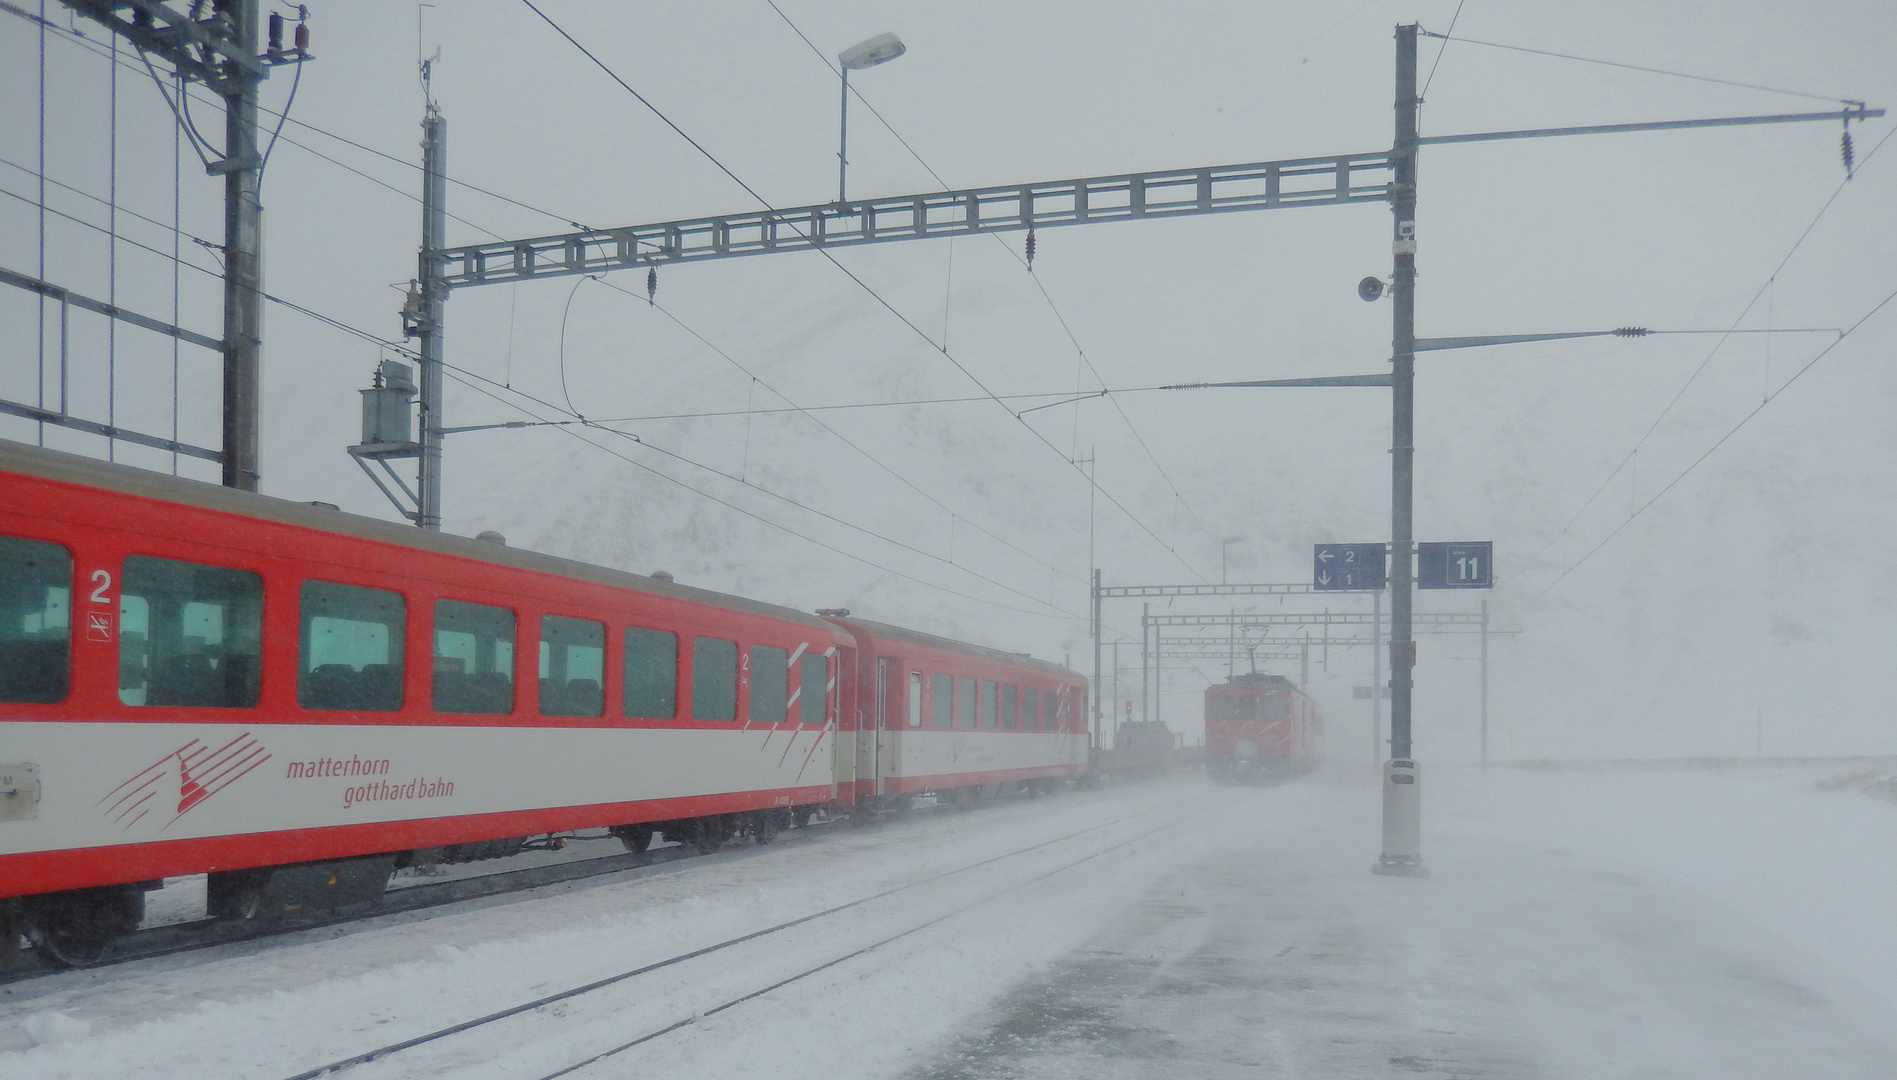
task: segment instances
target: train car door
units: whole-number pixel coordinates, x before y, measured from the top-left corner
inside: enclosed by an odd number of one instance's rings
[[[892,679],[897,677],[899,665],[893,658],[878,656],[875,663],[870,709],[858,733],[856,773],[859,792],[875,796],[883,796],[885,780],[883,767],[885,731],[893,700]]]

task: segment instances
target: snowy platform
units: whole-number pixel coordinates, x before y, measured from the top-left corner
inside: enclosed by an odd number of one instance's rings
[[[445,1076],[534,1080],[683,1022],[682,1026],[570,1073],[577,1077],[903,1077],[912,1079],[1169,1077],[1886,1078],[1897,1074],[1897,807],[1871,770],[1833,763],[1705,770],[1429,771],[1425,791],[1426,880],[1376,877],[1376,785],[1341,768],[1274,789],[1224,789],[1185,777],[832,834],[815,843],[665,875],[271,945],[249,954],[141,963],[14,986],[0,1000],[0,1077],[282,1077],[815,912],[888,892],[841,913],[337,1074],[363,1080]]]

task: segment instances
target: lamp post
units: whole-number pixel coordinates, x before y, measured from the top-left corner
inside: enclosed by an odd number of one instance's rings
[[[846,204],[845,184],[847,165],[847,128],[848,76],[850,71],[877,66],[898,58],[906,53],[906,46],[895,33],[889,32],[870,38],[840,53],[838,57],[841,79],[840,137],[839,154],[839,204]]]

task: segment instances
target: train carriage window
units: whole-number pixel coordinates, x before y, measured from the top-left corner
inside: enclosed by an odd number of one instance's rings
[[[50,542],[0,536],[0,701],[46,703],[64,700],[69,690],[71,554],[63,547]]]
[[[749,695],[748,714],[749,722],[755,724],[779,724],[791,719],[788,710],[788,650],[754,644],[750,649]]]
[[[907,714],[908,727],[917,728],[921,727],[922,713],[922,673],[913,671],[909,675],[908,705]]]
[[[1069,707],[1067,687],[1051,688],[1047,693],[1046,708],[1047,714],[1045,727],[1049,730],[1058,732],[1067,730]]]
[[[820,653],[806,653],[800,660],[800,682],[799,711],[801,721],[805,724],[824,724],[827,720],[827,699],[829,676],[828,657]]]
[[[1001,724],[1004,729],[1013,730],[1018,727],[1017,698],[1017,687],[1011,684],[1002,686],[1002,697]]]
[[[516,618],[512,609],[444,599],[435,603],[432,700],[434,710],[447,713],[504,714],[514,711],[513,678]]]
[[[975,727],[977,688],[976,680],[968,677],[958,677],[956,684],[956,727],[971,728]]]
[[[694,640],[692,660],[692,717],[699,720],[729,721],[736,719],[738,646],[734,641],[696,636]]]
[[[1273,695],[1264,697],[1259,700],[1259,706],[1260,718],[1269,721],[1282,721],[1287,717],[1286,700],[1280,696]]]
[[[932,680],[931,724],[936,728],[951,728],[953,724],[953,677],[946,674],[935,674]]]
[[[625,632],[623,714],[630,718],[672,719],[677,713],[677,636],[671,632],[638,627],[628,627]]]
[[[256,706],[259,689],[263,584],[260,576],[253,572],[132,554],[126,558],[121,568],[120,697],[125,704],[244,708]]]
[[[1021,726],[1023,730],[1036,730],[1040,727],[1039,720],[1040,713],[1038,689],[1025,686],[1022,690],[1022,715]]]
[[[990,681],[981,681],[979,691],[979,727],[986,729],[995,729],[997,725],[997,684]]]
[[[597,717],[603,714],[603,676],[605,652],[605,626],[598,622],[556,615],[542,615],[539,649],[539,712],[545,716]]]
[[[301,584],[298,647],[298,703],[302,708],[374,711],[397,711],[402,705],[405,601],[398,592],[308,579]]]

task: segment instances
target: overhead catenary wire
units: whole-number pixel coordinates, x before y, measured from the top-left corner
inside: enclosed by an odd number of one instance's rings
[[[85,199],[104,205],[108,204],[109,199],[48,176],[44,177],[30,167],[0,156],[0,164],[17,170],[36,180],[40,180]],[[162,229],[169,233],[174,230],[174,225],[127,208],[121,205],[117,212]],[[180,234],[198,244],[216,246],[216,242],[179,229]],[[15,198],[25,198],[16,194]]]
[[[383,188],[408,200],[415,201],[417,197],[381,180],[302,143],[293,138],[283,137],[281,133],[285,123],[295,123],[300,127],[307,128],[336,139],[347,144],[388,159],[392,161],[397,161],[410,167],[417,167],[412,164],[374,150],[359,143],[323,130],[300,121],[292,121],[288,114],[288,103],[282,113],[266,109],[260,110],[278,116],[278,123],[271,139],[271,146],[280,138],[284,141],[315,156]],[[268,300],[296,311],[332,327],[400,353],[413,356],[412,352],[403,348],[376,335],[365,332],[335,319],[323,315],[303,306],[276,296],[265,294]],[[805,510],[828,518],[838,524],[847,527],[856,529],[885,542],[890,543],[926,557],[939,559],[940,557],[916,547],[906,544],[901,541],[862,528],[834,515],[829,515],[812,507],[804,506],[795,500],[752,484],[746,483],[746,486],[769,496],[782,499]],[[167,104],[171,105],[178,120],[177,130],[190,135],[199,151],[200,158],[209,161],[204,157],[203,148],[210,146],[197,131],[195,124],[189,114],[188,89],[181,86],[179,97],[175,102],[169,95],[165,95]],[[1014,588],[964,565],[956,564],[950,560],[949,564],[964,573],[968,574],[997,587],[1036,603],[1048,603],[1033,595]],[[102,229],[98,226],[75,216],[63,213],[46,207],[44,197],[35,201],[43,213],[49,212],[55,215],[71,220],[80,225],[105,232],[110,236],[113,232],[109,227]],[[583,227],[558,215],[533,207],[528,204],[489,192],[471,185],[463,184],[462,186],[470,188],[514,204],[579,227]],[[30,169],[22,166],[14,165],[18,168],[39,180],[43,186],[49,182],[58,184],[86,197],[98,200],[97,196],[86,193],[71,185],[61,184],[44,175],[43,170]],[[109,52],[84,39],[83,35],[75,35],[81,39],[77,43],[103,56],[111,63],[127,63],[123,59],[117,56],[115,47]],[[976,524],[976,528],[997,541],[1046,566],[1051,565],[1027,552],[1011,542]],[[679,454],[648,444],[644,444],[656,452],[665,454],[694,467],[704,468],[714,472],[719,471]],[[462,218],[451,215],[456,220],[485,234],[499,238],[500,234],[482,227],[475,223]],[[212,270],[179,259],[179,262],[210,276],[219,276],[221,272]],[[887,571],[914,580],[919,583],[936,587],[931,583],[877,564],[870,564]],[[125,241],[162,257],[165,253],[156,248],[130,240]],[[585,418],[578,413],[577,409],[573,408],[569,393],[569,407],[568,411],[578,418],[577,422],[583,425],[589,424]],[[211,242],[200,237],[190,236],[192,241],[210,249],[214,246]],[[985,603],[993,603],[982,598],[950,590],[959,596]],[[140,219],[165,228],[164,224],[144,215],[133,215]],[[1048,605],[1059,611],[1063,611],[1063,617],[1070,618],[1079,618],[1073,612],[1066,612],[1056,605]],[[845,439],[844,441],[855,450],[868,456],[875,460],[873,455],[869,455],[859,447]],[[916,486],[917,491],[940,505],[940,501],[934,499]],[[175,247],[181,230],[175,230],[173,238]],[[158,80],[157,72],[151,69],[150,73],[154,80]],[[851,555],[841,549],[831,548],[842,554]],[[562,366],[563,393],[565,391],[564,380],[564,366]],[[165,88],[159,80],[159,88],[162,95]],[[742,478],[730,477],[736,481],[744,484]],[[668,312],[668,314],[676,323],[677,319]],[[715,496],[708,496],[719,502]],[[174,427],[176,423],[176,417],[174,413]],[[622,432],[614,432],[622,435],[627,434]],[[294,95],[294,85],[291,93]],[[1026,610],[1011,608],[1011,610]],[[112,45],[117,45],[115,40]],[[949,509],[944,505],[944,510]],[[951,514],[955,512],[948,510]],[[1037,614],[1042,612],[1031,612]]]
[[[1113,402],[1116,411],[1164,482],[1204,535],[1211,540],[1212,533],[1181,493],[1161,462],[1118,402]],[[1031,279],[1084,365],[1101,387],[1107,385],[1040,276],[1034,275]],[[951,187],[948,183],[862,94],[860,88],[849,87],[854,98],[867,109],[944,191]],[[772,9],[833,75],[838,73],[830,59],[796,24],[774,0],[765,0]],[[1004,237],[991,233],[991,238],[1020,265],[1031,270],[1034,247],[1033,233],[1030,229],[1027,244],[1028,257],[1024,259]],[[947,313],[945,309],[945,324],[941,351],[947,354]],[[1076,441],[1078,415],[1076,414]],[[1092,485],[1093,476],[1088,474]]]
[[[258,113],[277,118],[278,124],[271,141],[272,146],[278,141],[281,130],[287,124],[320,134],[380,158],[419,172],[420,165],[288,116],[287,108],[281,112],[259,105]],[[187,97],[192,89],[189,83],[181,88],[177,105],[159,81],[160,91],[189,135],[201,161],[208,167],[213,162],[204,151],[218,152],[197,132],[195,123],[190,117]],[[341,161],[293,138],[283,136],[281,141],[383,188],[404,199],[419,203],[420,197]],[[588,227],[551,212],[472,184],[450,178],[449,183],[534,212],[580,229]],[[448,218],[496,240],[507,239],[503,234],[452,213],[446,213]],[[92,50],[101,56],[108,56],[107,51],[80,34],[73,43]],[[155,80],[161,80],[154,68],[150,73]],[[113,62],[129,66],[129,61],[119,60]],[[296,92],[293,79],[292,95]]]
[[[876,465],[896,476],[905,484],[942,509],[964,523],[970,525],[989,538],[1040,564],[1077,581],[1078,577],[1057,567],[980,524],[962,515],[906,478],[894,473],[886,463],[818,420],[819,425]],[[277,129],[280,133],[286,123],[321,135],[391,162],[402,165],[406,168],[419,170],[419,165],[379,150],[307,122],[289,117],[287,104],[283,113],[260,107],[261,112],[278,117]],[[408,201],[419,202],[419,197],[292,138],[285,136],[282,141],[382,188]],[[451,179],[451,183],[577,228],[588,228],[562,215],[463,181],[455,181]],[[502,238],[500,233],[457,215],[449,214],[450,218],[488,236],[498,239]],[[670,319],[730,360],[731,358],[679,320],[676,314],[669,311],[664,312]],[[194,241],[208,248],[216,246],[209,241],[193,236]],[[767,385],[768,389],[787,402],[791,399]],[[195,267],[208,274],[218,273],[199,267]],[[601,282],[613,288],[619,288],[609,282]],[[82,39],[81,45],[90,44]],[[187,119],[180,114],[181,121]],[[195,134],[195,127],[189,129]]]
[[[618,85],[624,89],[768,211],[778,209],[733,172],[705,147],[693,139],[589,49],[581,43],[530,0],[520,0],[523,4]],[[1005,405],[984,382],[951,353],[934,341],[928,333],[828,251],[818,246],[817,253],[846,276],[882,307],[938,352],[968,379],[1005,409]],[[1191,572],[1203,577],[1207,576],[1189,563],[1179,552],[1117,498],[1103,488],[1082,468],[1038,430],[1018,417],[1013,418],[1056,454],[1131,521]]]
[[[280,127],[284,125],[299,128],[325,137],[409,170],[421,171],[421,164],[376,148],[305,121],[289,116],[286,109],[280,112],[260,103],[257,107],[259,114],[278,119]],[[590,230],[590,226],[559,214],[464,180],[446,177],[447,183],[537,214],[577,229]],[[110,56],[108,51],[81,31],[49,23],[52,28],[70,36],[70,43],[104,57]],[[195,123],[186,127],[193,139],[193,147],[204,164],[210,164],[210,159],[204,155],[204,148],[211,146],[195,131]],[[37,23],[40,19],[0,0],[0,11],[18,16]],[[303,144],[286,139],[291,144],[335,164],[342,164]],[[501,235],[464,221],[472,227],[498,239]],[[161,80],[160,88],[169,105],[173,99],[163,91]],[[415,198],[397,188],[390,189],[408,197]],[[118,60],[122,65],[130,66],[131,60]],[[155,79],[160,78],[153,69],[152,74]],[[357,173],[370,179],[367,174]]]
[[[64,219],[102,234],[112,235],[109,228],[50,207],[42,201],[36,205],[40,212]],[[171,259],[171,254],[155,247],[120,236],[119,241],[139,248],[165,259]],[[219,278],[223,276],[221,270],[210,269],[180,258],[180,264],[212,277]],[[35,200],[0,187],[0,193],[33,205]],[[45,270],[42,264],[39,271],[43,281]]]
[[[654,452],[738,483],[747,489],[791,505],[836,524],[945,565],[1056,612],[1061,619],[1082,620],[1082,616],[968,567],[852,522],[657,445],[634,434],[571,413],[571,422],[548,420],[517,402],[510,402],[485,387],[510,394],[537,407],[557,413],[564,412],[559,405],[444,361],[444,373],[459,383],[534,419],[534,426],[592,428],[630,440]],[[944,586],[882,564],[813,537],[740,506],[593,441],[581,440],[663,479],[777,529],[868,566],[952,595],[1013,611],[1050,617],[1049,612],[1020,608]],[[284,298],[265,293],[264,299],[412,360],[419,356],[411,347],[379,336]]]
[[[420,169],[419,165],[396,156],[374,148],[360,142],[335,133],[301,120],[287,116],[287,109],[282,113],[260,105],[259,112],[276,117],[280,120],[278,126],[279,132],[285,124],[302,129],[311,131],[378,157],[403,166],[409,169]],[[536,8],[537,13],[564,36],[598,65],[650,109],[702,153],[716,164],[737,182],[750,194],[766,206],[771,205],[764,200],[754,191],[747,186],[706,151],[703,147],[688,136],[648,102],[608,68],[601,63],[568,35]],[[976,378],[968,369],[952,356],[938,346],[918,327],[910,320],[899,312],[857,275],[851,272],[825,253],[827,258],[869,294],[879,303],[899,318],[921,337],[944,354],[963,374],[971,379],[981,390],[988,391],[986,385]],[[361,170],[355,168],[308,145],[287,136],[283,136],[282,140],[290,145],[313,155],[318,158],[353,174],[410,201],[419,201],[417,196],[394,186]],[[583,230],[591,227],[573,220],[569,216],[558,214],[533,205],[467,182],[451,178],[447,181],[457,186],[533,212],[562,223]],[[1164,547],[1176,557],[1184,561],[1172,547],[1140,519],[1127,507],[1109,492],[1099,489],[1102,494],[1143,531],[1157,543]],[[498,239],[505,239],[501,234],[467,219],[454,214],[447,214],[450,218],[483,234]],[[105,56],[105,51],[94,43],[82,33],[74,31],[75,44],[92,49]],[[1037,431],[1024,423],[1035,436],[1057,453],[1061,453],[1056,447]],[[1018,546],[1009,541],[1003,540],[983,528],[984,533],[1015,550],[1022,551]],[[955,515],[957,519],[969,524],[977,524],[959,514],[955,514],[953,510],[946,511]],[[1145,447],[1143,438],[1139,437],[1138,432],[1134,431],[1136,439],[1140,439],[1143,449],[1151,456],[1150,447]],[[1174,491],[1175,495],[1180,495],[1168,476],[1163,478]],[[202,272],[220,275],[221,271],[208,271],[201,267],[194,267]],[[1075,577],[1070,572],[1055,570],[1070,578]],[[1098,488],[1092,477],[1088,476],[1089,483]],[[988,400],[999,400],[996,396],[990,393]],[[1154,465],[1164,471],[1162,467],[1154,457]],[[1069,464],[1085,475],[1084,470],[1079,470],[1070,460]],[[212,246],[207,242],[199,241],[207,247]],[[1033,558],[1046,564],[1036,556],[1028,555]],[[1187,570],[1194,569],[1187,563]],[[1068,455],[1063,455],[1063,460],[1067,460]],[[23,14],[15,10],[14,14]],[[884,119],[878,114],[878,120]],[[1091,362],[1089,358],[1088,363],[1091,368]],[[1053,301],[1049,298],[1050,306]],[[1095,371],[1096,379],[1099,375]],[[1192,512],[1189,505],[1188,512]],[[898,133],[897,138],[902,139]],[[871,106],[871,112],[875,111]],[[192,130],[195,136],[194,126]],[[1196,512],[1194,516],[1196,521]]]
[[[792,497],[748,481],[744,478],[667,449],[633,433],[569,412],[572,421],[549,421],[536,416],[536,426],[561,427],[575,426],[591,428],[626,438],[652,451],[739,484],[751,490],[885,543],[944,564],[1025,599],[1045,605],[1077,620],[1082,616],[954,561],[819,509]],[[474,388],[471,379],[522,398],[541,408],[561,412],[560,406],[512,387],[504,387],[485,376],[445,363],[444,367],[457,381]],[[503,400],[482,389],[484,395],[499,401]],[[514,408],[528,411],[515,403]]]
[[[599,423],[626,423],[688,419],[711,419],[780,414],[810,414],[819,412],[949,405],[992,402],[993,397],[977,395],[851,402],[812,405],[792,404],[781,407],[760,407],[643,414],[592,418]],[[1167,391],[1242,388],[1271,385],[1274,380],[1248,380],[1228,382],[1194,382],[1100,389],[1075,396],[1071,391],[1044,391],[994,395],[1004,401],[1023,401],[1051,398],[1059,399],[1017,410],[1021,416],[1044,409],[1120,395]],[[1714,329],[1646,330],[1639,336],[1778,334],[1820,333],[1836,335],[1844,332],[1839,327],[1801,327],[1791,328],[1718,330]],[[764,389],[783,398],[782,393],[733,360],[733,364],[749,379],[757,379]],[[631,296],[636,295],[594,275],[590,279]],[[682,330],[698,336],[688,324],[678,323]],[[716,352],[718,346],[699,336],[699,339]],[[676,319],[675,314],[658,305],[660,312]],[[969,519],[957,516],[966,525]]]
[[[1619,463],[1614,467],[1574,514],[1537,553],[1534,561],[1539,561],[1573,528],[1646,444],[1719,352],[1730,335],[1748,332],[1739,330],[1738,326],[1772,286],[1849,184],[1848,178],[1837,185],[1767,277],[1765,282],[1742,307],[1731,323]],[[1897,131],[1894,127],[1865,156],[1860,168],[1868,164]]]
[[[576,420],[575,426],[545,424],[656,477],[760,523],[871,568],[959,598],[1023,614],[1083,622],[1085,617],[999,582],[959,564],[948,564],[963,572],[1053,610],[1050,611],[1023,608],[982,597],[930,581],[827,542],[691,484],[602,443],[589,439],[579,430],[588,428],[623,437],[649,450],[736,482],[748,489],[790,503],[810,513],[932,559],[941,558],[803,504],[787,496],[745,482],[728,473],[659,447],[629,432],[620,431],[592,421]],[[473,374],[444,364],[448,377],[505,405],[505,400],[467,378]],[[533,412],[517,404],[510,406],[532,417]],[[559,408],[543,401],[543,407]]]
[[[1458,0],[1457,6],[1450,21],[1448,29],[1442,37],[1443,44],[1439,49],[1421,90],[1418,95],[1419,99],[1426,98],[1428,90],[1441,63],[1449,42],[1462,12],[1465,0]]]
[[[1695,471],[1734,436],[1809,371],[1867,322],[1897,299],[1897,290],[1893,290],[1844,331],[1841,335],[1803,365],[1783,384],[1745,414],[1710,446],[1630,514],[1603,538],[1522,606],[1523,612],[1531,607],[1601,550],[1643,513],[1653,506]]]
[[[1454,41],[1472,45],[1585,63],[1714,84],[1861,107],[1866,103],[1855,99],[1813,93],[1653,67],[1534,48],[1461,37],[1451,37],[1449,33],[1437,33],[1426,30],[1418,30],[1422,35],[1447,42]]]
[[[715,410],[675,413],[648,414],[606,418],[602,422],[636,422],[660,420],[720,418],[753,415],[787,414],[978,403],[987,403],[992,400],[985,396],[956,396],[882,401],[772,407],[760,407],[738,410]],[[1051,405],[1068,404],[1075,399],[1068,391],[1049,391],[997,395],[1005,401],[1024,400],[1053,397],[1064,399]],[[1161,388],[1151,387],[1117,391],[1124,393]],[[1107,392],[1096,392],[1086,397],[1096,397]],[[1021,412],[1035,411],[1031,408]]]
[[[853,451],[952,517],[969,524],[982,534],[1040,565],[1077,581],[1082,580],[1039,557],[961,514],[896,470],[885,461],[824,422],[769,382],[763,380],[753,371],[685,322],[672,310],[648,297],[647,305],[661,314],[768,392],[786,402],[789,408],[782,410],[755,410],[747,407],[743,414],[782,412],[801,413]],[[637,295],[601,278],[595,278],[600,284],[637,300]],[[985,401],[989,398],[968,398],[969,401]]]

